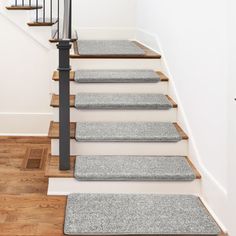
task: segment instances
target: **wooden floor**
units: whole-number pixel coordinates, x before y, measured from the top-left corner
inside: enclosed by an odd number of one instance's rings
[[[8,236],[7,235],[13,236],[22,235],[26,236],[31,235],[54,236],[64,235],[63,232],[63,226],[66,197],[50,197],[46,195],[48,180],[44,175],[44,169],[26,170],[21,167],[25,156],[29,148],[38,149],[42,148],[47,149],[50,153],[50,140],[47,138],[35,138],[31,137],[27,138],[12,138],[0,137],[0,235]]]

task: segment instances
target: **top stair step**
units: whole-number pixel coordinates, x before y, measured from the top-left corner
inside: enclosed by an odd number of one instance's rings
[[[154,51],[139,43],[134,41],[124,40],[80,40],[82,41],[77,41],[73,43],[74,47],[74,54],[71,55],[71,58],[97,58],[105,59],[103,58],[112,59],[118,58],[133,59],[160,59],[161,55]]]

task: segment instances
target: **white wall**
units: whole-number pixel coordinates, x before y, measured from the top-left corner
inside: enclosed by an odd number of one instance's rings
[[[74,28],[78,31],[80,38],[87,38],[85,39],[94,38],[106,38],[104,39],[113,38],[128,38],[132,37],[132,32],[134,29],[136,17],[136,0],[86,0],[74,0],[73,3],[73,22]]]
[[[4,6],[12,4],[13,0],[0,2],[0,27],[5,31],[1,33],[0,56],[1,75],[0,78],[0,135],[47,135],[49,122],[52,118],[52,110],[50,107],[51,76],[53,71],[57,68],[57,52],[55,45],[51,45],[47,42],[50,37],[50,27],[28,27],[26,23],[32,20],[33,13],[28,11],[7,11]],[[134,29],[136,17],[136,0],[75,0],[73,3],[73,18],[74,26],[78,31],[80,38],[132,38],[134,34]]]
[[[57,58],[54,50],[43,46],[22,29],[12,22],[0,14],[0,28],[3,30],[1,34],[0,53],[0,67],[1,71],[0,82],[0,135],[47,135],[49,124],[52,114],[50,106],[50,83],[53,70],[56,68]]]
[[[193,1],[183,0],[174,1],[168,0],[138,0],[137,20],[138,36],[143,40],[149,42],[164,55],[164,66],[172,79],[171,91],[176,95],[177,102],[181,105],[180,122],[184,120],[184,123],[190,137],[190,145],[189,152],[194,161],[203,174],[203,194],[213,209],[224,222],[226,211],[225,211],[227,184],[227,61],[226,6],[226,1],[222,0],[197,0]],[[154,39],[157,42],[155,46]]]
[[[236,27],[236,14],[235,16],[236,2],[233,0],[227,0],[228,6],[228,28],[227,26],[228,32],[228,49],[229,63],[228,90],[228,119],[229,117],[228,124],[228,132],[229,130],[228,137],[228,226],[230,235],[236,235],[236,227],[235,223],[236,213],[236,189],[235,185],[236,173],[235,169],[236,165],[236,147],[235,143],[236,137],[236,101],[234,100],[236,97],[236,78],[235,74],[236,56],[236,35],[235,31]]]

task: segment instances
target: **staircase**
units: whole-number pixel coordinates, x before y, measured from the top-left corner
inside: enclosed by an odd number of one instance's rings
[[[68,195],[65,217],[64,234],[69,235],[194,235],[224,235],[222,231],[201,200],[201,176],[188,155],[188,136],[178,123],[177,105],[169,95],[169,78],[162,72],[161,55],[136,41],[122,40],[73,40],[70,56],[71,72],[68,62],[70,36],[65,41],[60,39],[60,33],[51,41],[59,41],[60,61],[59,72],[55,71],[52,77],[52,94],[51,105],[53,109],[53,120],[50,124],[48,135],[51,139],[51,154],[48,158],[46,166],[45,175],[49,177],[48,195]],[[41,8],[45,9],[45,5],[12,5],[8,10],[36,10]],[[33,26],[42,26],[48,23],[53,24],[60,21],[58,17],[54,23],[51,16],[50,22],[37,20]]]

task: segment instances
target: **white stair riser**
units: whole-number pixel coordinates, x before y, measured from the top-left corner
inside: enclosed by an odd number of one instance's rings
[[[73,178],[49,178],[48,195],[67,195],[73,193],[136,193],[140,194],[145,193],[149,194],[153,193],[158,194],[189,194],[200,195],[200,180],[195,180],[191,182],[176,182],[172,181],[168,182],[165,181],[161,182],[150,181],[142,182],[136,181],[138,182],[124,181],[78,181]]]
[[[188,156],[188,140],[183,140],[176,143],[165,143],[167,142],[161,143],[145,143],[139,142],[141,143],[124,142],[126,143],[118,142],[76,142],[75,140],[71,140],[70,145],[71,143],[71,155],[179,155]],[[59,139],[53,139],[51,143],[51,150],[53,155],[59,155]]]
[[[70,92],[71,94],[75,94],[79,92],[84,93],[115,93],[143,93],[168,94],[168,82],[150,83],[119,83],[111,83],[83,84],[74,82],[70,82]],[[57,82],[53,82],[52,86],[52,90],[54,94],[59,94],[59,83]]]
[[[141,59],[71,59],[70,62],[71,66],[73,70],[82,69],[107,69],[105,70],[114,69],[152,69],[156,71],[161,69],[161,64],[160,59],[143,59],[139,58]]]
[[[137,121],[135,122],[141,121],[172,122],[176,122],[177,118],[177,109],[175,108],[167,110],[158,110],[160,111],[154,110],[137,110],[133,111],[127,110],[118,111],[114,110],[78,110],[74,108],[70,108],[70,121],[73,122],[78,122],[76,121],[84,122],[92,122],[101,121],[105,122],[107,121],[120,122]],[[57,122],[59,121],[59,110],[58,108],[54,108],[53,113],[53,120]]]

